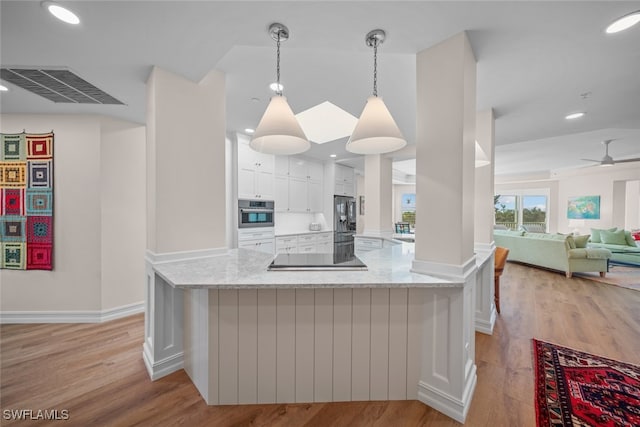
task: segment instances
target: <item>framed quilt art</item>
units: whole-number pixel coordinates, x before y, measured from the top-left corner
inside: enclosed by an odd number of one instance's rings
[[[54,133],[44,134],[0,134],[0,268],[24,270],[53,270],[53,149]]]

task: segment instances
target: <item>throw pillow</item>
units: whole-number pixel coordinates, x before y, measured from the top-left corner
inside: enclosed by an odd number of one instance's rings
[[[577,236],[573,236],[573,239],[575,243],[575,247],[578,248],[585,248],[587,247],[587,243],[589,240],[590,235],[579,235]]]
[[[569,234],[557,233],[557,235],[566,237],[566,240],[569,245],[570,249],[575,249],[576,247],[575,241],[574,240],[573,235]]]
[[[624,230],[610,231],[605,230],[601,230],[600,234],[602,243],[607,244],[623,245],[625,246],[627,245]]]
[[[616,227],[605,230],[592,228],[591,231],[591,242],[594,243],[602,243],[601,236],[601,231],[610,231],[610,232],[614,231],[618,228]]]
[[[625,231],[625,238],[628,246],[632,246],[635,247],[637,246],[635,240],[632,235],[630,231]]]

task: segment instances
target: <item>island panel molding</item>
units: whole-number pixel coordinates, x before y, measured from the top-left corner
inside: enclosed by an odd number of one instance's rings
[[[266,271],[273,256],[245,249],[232,249],[221,255],[153,264],[153,292],[147,295],[151,315],[146,317],[146,330],[154,331],[155,357],[164,374],[183,366],[208,404],[292,403],[334,401],[418,399],[462,423],[466,416],[476,383],[474,353],[473,317],[475,304],[472,279],[455,282],[409,271],[413,257],[413,244],[403,244],[359,254],[369,271],[294,271],[284,272]],[[151,342],[145,339],[145,356]]]

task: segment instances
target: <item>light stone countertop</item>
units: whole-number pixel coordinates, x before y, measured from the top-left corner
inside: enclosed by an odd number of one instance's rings
[[[368,266],[368,271],[268,271],[267,268],[274,256],[269,254],[246,249],[229,249],[226,254],[198,259],[158,263],[153,266],[157,274],[173,286],[180,288],[253,289],[258,288],[385,288],[434,287],[462,287],[462,284],[426,275],[410,272],[411,263],[414,257],[413,244],[402,244],[356,255]]]
[[[325,233],[329,233],[333,234],[333,230],[324,230],[314,231],[310,230],[294,232],[277,232],[275,233],[275,237],[283,237],[296,235],[317,234]]]

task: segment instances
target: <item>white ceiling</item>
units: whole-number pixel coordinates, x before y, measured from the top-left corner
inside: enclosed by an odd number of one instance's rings
[[[82,24],[73,27],[56,20],[36,1],[1,1],[0,6],[0,60],[3,66],[65,66],[126,104],[121,106],[56,104],[4,82],[12,90],[0,94],[0,107],[3,113],[97,113],[144,124],[146,112],[146,80],[154,64],[197,82],[215,67],[227,75],[227,119],[229,132],[256,126],[271,96],[267,85],[275,79],[275,44],[266,31],[271,22],[281,22],[289,27],[292,37],[282,44],[282,82],[291,108],[297,113],[327,100],[358,117],[372,89],[372,51],[363,43],[367,32],[378,27],[387,31],[387,39],[378,52],[378,90],[410,144],[415,143],[415,53],[466,29],[477,59],[477,109],[494,108],[496,116],[496,174],[544,171],[589,165],[579,158],[602,158],[602,139],[619,138],[609,146],[613,159],[640,156],[640,25],[617,35],[604,35],[604,28],[616,18],[640,8],[640,1],[509,1],[416,1],[258,2],[182,1],[60,1],[78,14]],[[344,150],[345,139],[315,146],[307,155],[322,159],[335,152],[341,160],[351,155]],[[586,108],[586,117],[570,122],[563,119],[566,113]],[[586,101],[579,95],[591,92]]]

